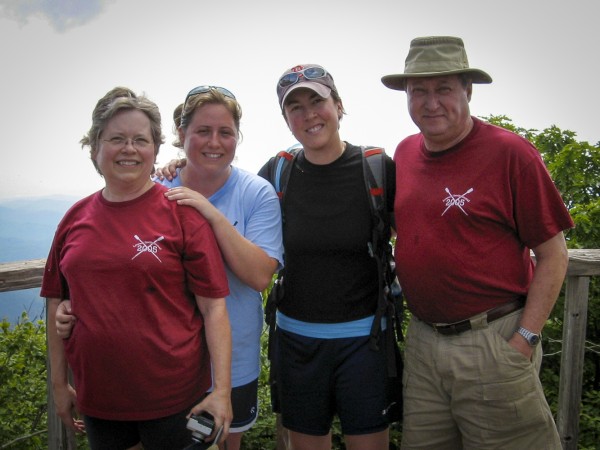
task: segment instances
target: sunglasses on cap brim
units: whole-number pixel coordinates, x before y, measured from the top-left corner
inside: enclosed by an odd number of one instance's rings
[[[310,67],[297,72],[293,72],[285,75],[281,77],[278,83],[280,87],[284,88],[292,85],[298,82],[303,78],[309,80],[323,78],[327,76],[327,71],[320,67]]]

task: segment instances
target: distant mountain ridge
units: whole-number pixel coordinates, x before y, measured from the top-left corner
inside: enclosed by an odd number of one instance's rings
[[[48,254],[56,228],[65,213],[80,198],[68,196],[45,196],[0,200],[0,263],[46,258]],[[9,322],[14,323],[18,320],[23,311],[27,311],[30,319],[43,318],[44,302],[39,296],[39,288],[0,293],[0,320],[6,318]]]
[[[55,196],[35,197],[0,201],[0,262],[6,262],[42,258],[46,258],[53,238],[56,227],[66,211],[79,199],[75,197]]]

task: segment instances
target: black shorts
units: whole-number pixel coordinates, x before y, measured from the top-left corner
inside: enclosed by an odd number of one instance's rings
[[[251,428],[257,420],[258,412],[258,398],[257,394],[258,388],[258,378],[245,385],[232,388],[231,398],[233,411],[233,418],[229,432],[234,433],[244,432]]]
[[[116,450],[127,449],[141,442],[145,450],[165,450],[182,449],[193,443],[190,431],[186,428],[187,422],[186,417],[193,405],[191,405],[182,412],[162,418],[142,421],[125,421],[107,420],[84,416],[86,434],[91,450]]]
[[[339,417],[343,435],[359,435],[375,433],[387,428],[388,424],[383,414],[386,404],[386,365],[384,352],[371,350],[369,346],[369,336],[331,339],[310,338],[282,330],[278,328],[276,332],[276,363],[277,382],[283,426],[293,431],[310,435],[321,436],[329,433],[334,415]]]

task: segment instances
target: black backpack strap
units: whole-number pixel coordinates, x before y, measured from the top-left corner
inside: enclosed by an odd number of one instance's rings
[[[283,200],[293,165],[293,163],[302,149],[300,145],[296,144],[283,151],[278,152],[271,167],[270,180],[269,180],[274,187],[281,202],[283,202]]]
[[[272,359],[274,348],[273,343],[275,327],[276,327],[276,310],[284,294],[284,287],[283,283],[284,279],[285,268],[282,268],[278,273],[267,298],[264,310],[265,317],[265,321],[268,326],[269,330],[267,352],[268,359],[272,362],[273,358]]]
[[[302,150],[300,145],[296,144],[283,151],[278,152],[269,168],[269,180],[274,187],[279,198],[283,217],[283,206],[284,196],[294,162]],[[285,268],[282,268],[279,272],[266,301],[265,308],[265,320],[269,328],[268,351],[268,358],[272,361],[273,341],[276,324],[276,310],[283,296],[284,285],[283,285]]]
[[[385,152],[383,148],[375,147],[366,147],[361,147],[363,155],[363,173],[371,211],[372,221],[372,236],[369,251],[372,257],[375,253],[382,254],[382,251],[389,241],[390,237],[390,218],[387,209],[385,157]]]
[[[378,303],[370,335],[370,347],[374,350],[379,350],[382,322],[383,317],[386,317],[386,331],[384,335],[384,345],[387,354],[388,370],[388,376],[396,377],[397,340],[402,339],[401,323],[402,319],[402,303],[401,290],[395,274],[392,248],[390,242],[391,233],[390,229],[391,221],[386,202],[386,185],[385,152],[382,148],[374,147],[362,147],[363,155],[363,170],[372,216],[372,237],[369,243],[369,253],[375,259],[378,270]]]
[[[369,244],[369,254],[376,260],[379,280],[378,304],[370,335],[370,345],[372,349],[379,350],[379,337],[381,329],[381,321],[386,312],[387,306],[384,293],[385,283],[384,274],[382,270],[383,265],[382,252],[386,237],[386,230],[389,226],[386,217],[385,172],[384,149],[376,147],[368,147],[362,146],[363,173],[372,217],[372,236]]]
[[[269,380],[271,403],[272,410],[275,412],[280,412],[278,389],[278,377],[276,371],[274,362],[276,319],[276,312],[279,305],[284,296],[284,290],[285,266],[278,273],[272,287],[266,300],[264,309],[265,319],[268,329],[267,357],[271,364],[269,372]],[[278,152],[269,166],[268,175],[268,181],[273,185],[279,198],[282,215],[282,221],[285,221],[283,204],[287,185],[296,159],[302,150],[300,145],[296,144],[286,150]]]
[[[284,196],[290,176],[293,165],[295,160],[302,150],[300,145],[296,144],[283,151],[278,152],[269,168],[269,181],[275,189],[280,201],[280,206],[283,214],[283,206]],[[280,300],[283,298],[283,282],[284,268],[279,271],[265,305],[265,320],[269,328],[269,342],[271,338],[275,329],[275,324],[276,310]],[[271,347],[269,344],[269,354]]]
[[[372,210],[375,215],[382,217],[386,214],[385,177],[385,162],[384,158],[385,152],[383,148],[362,146],[361,148],[363,155],[363,171]]]

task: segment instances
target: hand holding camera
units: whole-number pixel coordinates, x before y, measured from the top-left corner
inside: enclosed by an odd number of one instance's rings
[[[192,438],[195,443],[185,449],[187,450],[204,450],[217,443],[218,443],[223,431],[223,425],[219,428],[214,439],[207,442],[206,439],[213,434],[215,427],[214,417],[207,412],[204,412],[198,415],[192,415],[188,420],[187,427],[192,433]]]

